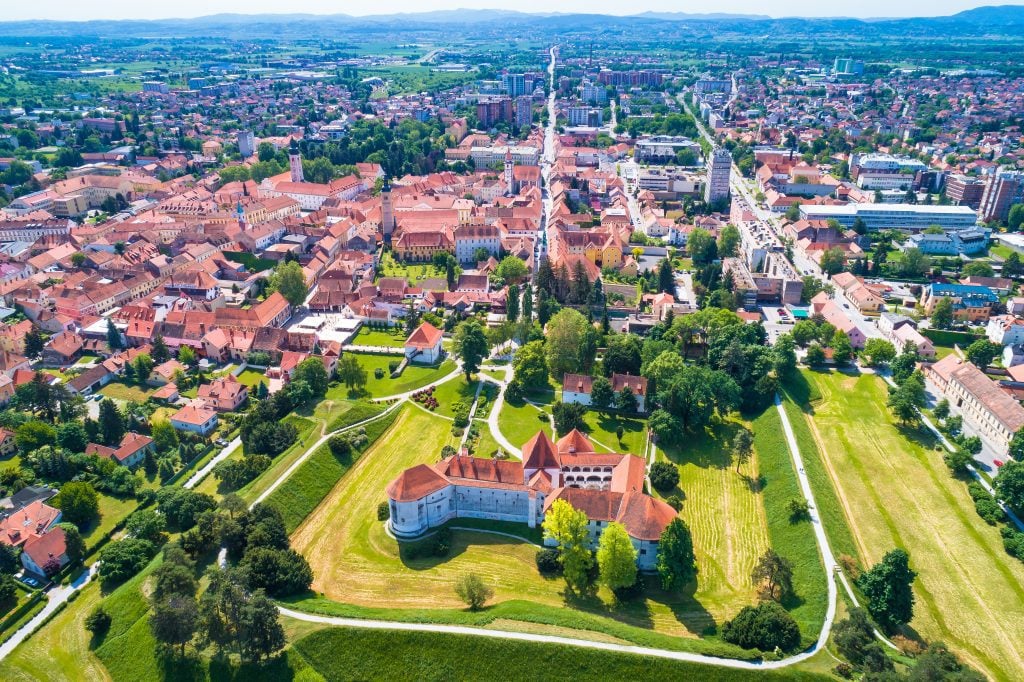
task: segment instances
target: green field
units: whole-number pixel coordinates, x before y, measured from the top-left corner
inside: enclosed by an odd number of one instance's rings
[[[263,371],[251,369],[245,369],[236,377],[239,382],[251,388],[262,382],[267,382],[267,379]]]
[[[498,419],[498,425],[501,432],[512,444],[521,447],[542,429],[547,430],[550,437],[552,435],[549,420],[545,413],[544,418],[539,418],[542,413],[540,409],[528,403],[522,402],[513,403],[506,399],[503,404]]]
[[[460,374],[452,379],[435,387],[433,395],[438,401],[438,406],[435,413],[449,417],[454,417],[453,405],[457,402],[462,402],[468,407],[473,403],[479,381],[475,380],[467,384],[464,374]]]
[[[321,436],[322,424],[314,421],[293,415],[289,415],[283,420],[293,424],[297,431],[297,439],[290,447],[274,459],[270,467],[254,480],[236,492],[243,498],[249,501],[254,500],[279,478],[283,475],[285,471],[311,447]]]
[[[1024,565],[1005,554],[998,531],[980,520],[962,482],[952,477],[926,432],[896,426],[885,405],[887,386],[874,375],[851,376],[838,373],[807,373],[823,399],[814,405],[809,421],[859,553],[867,565],[879,561],[884,553],[895,547],[906,548],[918,577],[913,587],[917,598],[911,629],[926,639],[943,641],[991,678],[1024,679],[1024,659],[1020,655],[1020,642],[1024,640]]]
[[[415,390],[440,379],[452,372],[456,366],[452,360],[445,360],[438,365],[431,366],[412,364],[408,365],[400,376],[394,379],[390,378],[389,363],[402,360],[398,355],[378,355],[362,353],[351,353],[358,359],[360,364],[367,373],[367,382],[362,394],[374,398],[379,398]],[[327,399],[347,398],[351,397],[346,387],[339,385],[328,391]],[[383,376],[379,379],[374,375],[377,368],[383,369]]]
[[[369,328],[364,326],[350,342],[355,345],[372,346],[403,347],[406,339],[406,335],[401,327],[395,327],[390,331]]]
[[[443,268],[437,268],[431,264],[405,264],[397,262],[390,252],[386,252],[381,256],[378,272],[379,277],[404,277],[410,285],[417,286],[423,279],[445,279],[446,273]]]
[[[100,388],[99,393],[107,397],[129,402],[144,402],[157,390],[155,387],[134,385],[130,386],[120,382],[113,382]]]
[[[614,414],[589,410],[584,418],[587,427],[586,431],[588,435],[595,444],[597,451],[623,452],[644,456],[644,452],[646,437],[646,423],[639,419],[625,417]],[[619,441],[616,431],[620,425],[623,429],[623,439]]]

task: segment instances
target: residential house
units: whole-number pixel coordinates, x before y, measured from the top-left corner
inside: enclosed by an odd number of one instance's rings
[[[409,337],[404,344],[405,355],[411,361],[429,364],[433,364],[439,361],[442,355],[442,348],[443,332],[427,322],[423,322]]]
[[[123,436],[119,446],[115,448],[93,443],[88,444],[86,448],[86,454],[94,454],[109,459],[130,468],[134,468],[143,462],[147,452],[155,452],[154,440],[148,436],[129,431]]]
[[[192,403],[183,407],[170,418],[171,425],[177,429],[207,436],[215,429],[218,423],[218,417],[217,412],[204,406]]]
[[[234,375],[228,374],[227,376],[217,379],[210,383],[199,386],[197,396],[200,401],[204,402],[206,406],[220,412],[228,412],[237,411],[248,397],[248,387],[240,382]]]

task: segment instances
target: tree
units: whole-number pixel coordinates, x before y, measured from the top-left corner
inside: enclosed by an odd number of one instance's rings
[[[737,227],[729,223],[721,228],[717,244],[717,249],[719,256],[723,258],[728,257],[736,256],[740,242],[740,233]]]
[[[986,339],[979,339],[968,346],[965,352],[966,359],[983,370],[1002,352],[1002,346]]]
[[[154,362],[148,354],[143,353],[136,356],[132,364],[136,379],[140,383],[145,383],[148,379],[154,367]]]
[[[84,452],[88,443],[87,435],[83,423],[76,421],[61,423],[56,430],[56,441],[57,445],[71,453],[80,453]]]
[[[271,656],[285,647],[287,642],[284,630],[279,619],[279,611],[273,601],[267,597],[263,590],[254,590],[241,608],[238,626],[240,655],[244,661],[259,661]]]
[[[99,417],[100,431],[106,445],[116,445],[120,443],[125,433],[125,426],[123,416],[115,403],[110,398],[106,398],[100,402],[99,411]]]
[[[817,338],[817,326],[812,320],[801,320],[794,325],[791,333],[795,343],[801,347],[805,347]]]
[[[853,354],[852,345],[849,338],[846,333],[840,330],[836,330],[832,338],[830,345],[833,352],[833,361],[838,365],[843,365],[847,364],[852,360]]]
[[[38,329],[34,325],[26,334],[24,338],[24,348],[25,356],[31,359],[38,357],[42,352],[44,345],[44,341]]]
[[[912,247],[904,250],[902,257],[899,263],[899,269],[901,274],[906,277],[916,278],[925,275],[931,266],[931,259],[918,248]]]
[[[1018,430],[1013,436],[1009,442],[1008,453],[1013,459],[1020,461],[1024,460],[1024,430]]]
[[[86,629],[95,636],[101,636],[108,631],[112,620],[108,612],[100,605],[89,614],[84,621],[84,625]]]
[[[79,527],[85,526],[99,517],[99,496],[91,483],[83,481],[71,481],[62,486],[59,493],[54,500],[54,505],[61,510],[64,520],[74,524]]]
[[[204,511],[216,509],[216,500],[210,495],[179,487],[166,487],[157,492],[157,500],[158,508],[167,520],[168,526],[174,529],[185,531],[189,529],[195,525],[197,517]]]
[[[506,319],[510,322],[516,322],[519,316],[520,303],[521,297],[520,291],[517,285],[513,284],[508,287],[506,298]]]
[[[873,649],[879,645],[875,640],[872,626],[864,609],[858,608],[852,608],[848,618],[836,623],[833,630],[833,639],[840,654],[857,667],[864,667],[873,672],[880,672],[892,669],[892,664],[883,651],[882,656],[885,662],[876,661]]]
[[[302,305],[308,293],[308,289],[302,268],[299,263],[293,261],[279,264],[271,275],[269,288],[280,293],[292,307]]]
[[[1002,275],[1005,277],[1016,278],[1024,274],[1024,265],[1021,260],[1019,255],[1016,251],[1012,251],[1003,262]]]
[[[471,611],[479,610],[493,595],[493,590],[490,586],[486,584],[480,576],[474,573],[461,574],[455,584],[454,589],[459,598],[468,605]]]
[[[157,601],[153,607],[153,612],[150,616],[150,626],[155,639],[168,648],[180,647],[180,655],[184,656],[185,646],[190,642],[197,630],[199,622],[199,615],[197,603],[194,596],[173,595],[167,599]]]
[[[615,409],[626,414],[634,414],[637,412],[639,405],[637,398],[629,386],[624,386],[615,396]]]
[[[661,580],[662,586],[667,592],[680,589],[691,582],[695,576],[697,569],[691,534],[685,522],[680,517],[676,517],[671,520],[662,533],[659,541],[656,567]]]
[[[304,557],[290,549],[280,549],[258,546],[247,549],[239,566],[242,570],[247,586],[251,589],[264,589],[269,596],[280,597],[297,594],[308,589],[313,579],[312,570]]]
[[[367,381],[367,373],[354,354],[344,354],[339,361],[337,366],[336,373],[339,380],[351,391],[360,391],[365,385]]]
[[[517,348],[512,362],[515,380],[528,389],[538,389],[548,385],[549,378],[547,360],[543,341],[531,341]]]
[[[772,651],[777,648],[784,651],[791,650],[800,644],[800,633],[798,625],[784,608],[775,601],[767,601],[754,606],[745,606],[735,618],[725,623],[722,629],[722,637],[726,641],[748,649],[756,648],[765,651]]]
[[[79,561],[85,556],[86,550],[86,544],[79,531],[77,526],[72,523],[62,523],[57,525],[64,531],[66,552],[69,562],[74,563]]]
[[[679,482],[679,471],[675,464],[670,462],[660,461],[653,464],[650,469],[650,477],[651,485],[657,490],[661,492],[666,492],[671,490],[677,486]]]
[[[590,363],[596,350],[594,329],[582,314],[570,307],[561,310],[551,318],[547,325],[545,349],[549,371],[558,380],[566,373],[578,373]]]
[[[918,657],[908,677],[909,682],[933,682],[941,680],[947,680],[953,682],[983,682],[986,678],[979,673],[961,663],[955,655],[941,642],[932,642],[924,653]]]
[[[607,348],[602,358],[602,364],[605,376],[609,377],[613,374],[625,374],[636,375],[640,373],[642,361],[642,340],[634,334],[615,334],[608,339]]]
[[[557,432],[563,434],[568,433],[575,429],[583,430],[586,427],[584,417],[587,411],[586,406],[576,403],[567,403],[559,401],[555,403],[552,409],[552,414]]]
[[[309,386],[315,398],[321,398],[326,394],[330,380],[324,365],[322,359],[318,357],[310,357],[298,364],[294,371],[292,381],[305,381]]]
[[[890,393],[888,405],[893,411],[894,415],[904,424],[911,422],[916,422],[919,416],[919,410],[925,405],[926,396],[923,378],[919,371],[915,371],[895,390]]]
[[[154,445],[159,453],[168,453],[180,446],[177,431],[167,420],[158,420],[151,423],[151,431],[150,435],[154,441]]]
[[[184,561],[176,562],[164,561],[153,573],[155,580],[155,585],[153,591],[153,598],[157,600],[166,600],[175,596],[186,597],[193,597],[196,593],[198,586],[191,563],[185,556]],[[180,552],[185,553],[179,548],[174,548]]]
[[[751,457],[753,450],[753,435],[746,429],[741,428],[736,434],[732,442],[733,452],[736,463],[736,471],[739,472],[741,465],[747,462]]]
[[[761,587],[761,593],[768,598],[780,601],[792,593],[792,563],[787,559],[777,554],[774,550],[769,548],[758,560],[751,572],[752,583]]]
[[[515,256],[510,255],[503,258],[495,270],[496,275],[507,282],[519,282],[527,276],[528,272],[526,265],[522,260]]]
[[[143,509],[135,512],[128,519],[125,530],[128,536],[146,540],[158,546],[163,544],[167,540],[165,516],[150,509]]]
[[[593,564],[593,558],[589,546],[589,519],[583,511],[576,510],[569,502],[558,498],[551,506],[545,515],[543,523],[544,538],[558,543],[560,550],[559,558],[567,586],[571,591],[580,592],[587,586],[589,580],[588,573]]]
[[[605,377],[595,377],[592,382],[591,387],[591,405],[596,408],[603,409],[607,408],[611,405],[614,398],[614,392],[610,380]]]
[[[817,343],[812,343],[807,349],[805,356],[805,360],[808,365],[813,367],[823,365],[826,359],[824,349]]]
[[[997,496],[1004,500],[1008,505],[1018,511],[1024,511],[1024,462],[1008,461],[1000,469],[995,479],[994,486]]]
[[[112,351],[123,349],[124,345],[120,331],[115,326],[112,319],[108,317],[107,324],[107,344]]]
[[[525,321],[529,322],[532,320],[533,302],[533,290],[529,282],[524,284],[522,299],[522,316]]]
[[[467,382],[470,381],[471,375],[479,371],[481,362],[487,357],[489,350],[489,344],[481,326],[475,319],[469,319],[459,324],[453,337],[453,349],[462,362]]]
[[[177,360],[187,366],[192,366],[196,363],[197,357],[195,351],[189,346],[184,344],[179,347]]]
[[[1015,204],[1010,207],[1007,222],[1009,230],[1015,232],[1021,230],[1021,226],[1024,225],[1024,204]]]
[[[951,326],[953,318],[953,309],[952,300],[946,296],[938,300],[933,307],[931,315],[931,327],[938,329],[947,329]]]
[[[658,283],[659,291],[675,295],[675,281],[674,274],[670,258],[663,258],[660,263],[658,269]]]
[[[611,590],[615,591],[630,587],[636,582],[637,574],[637,553],[628,534],[622,524],[612,521],[601,534],[599,541],[597,553],[597,562],[599,569],[600,581]]]
[[[837,247],[833,247],[823,252],[820,258],[820,266],[822,271],[830,276],[834,275],[842,271],[845,266],[845,256],[843,250]]]
[[[861,352],[861,356],[865,359],[870,366],[875,367],[886,364],[893,360],[896,356],[896,350],[892,343],[883,339],[877,338],[872,338],[867,340],[864,347]]]
[[[695,266],[701,266],[709,264],[717,258],[717,246],[715,241],[711,234],[706,230],[702,228],[695,228],[691,232],[687,239],[686,248]]]
[[[856,582],[867,598],[867,608],[876,621],[890,630],[911,620],[913,613],[914,597],[911,587],[917,574],[909,566],[909,556],[903,549],[894,549],[887,553],[880,562],[858,577]]]
[[[170,357],[170,353],[163,337],[159,332],[153,338],[151,354],[150,354],[155,363],[159,364],[167,361]]]
[[[100,552],[100,561],[99,576],[104,583],[119,583],[133,576],[145,566],[153,556],[155,551],[153,544],[148,541],[135,538],[127,538],[109,543]]]
[[[972,261],[964,266],[961,271],[962,276],[987,277],[993,277],[995,274],[994,270],[989,263],[982,261]]]

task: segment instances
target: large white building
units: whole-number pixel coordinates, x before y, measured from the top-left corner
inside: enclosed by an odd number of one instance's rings
[[[858,217],[863,221],[867,229],[871,231],[893,229],[915,232],[921,231],[932,225],[937,225],[947,230],[966,230],[974,227],[977,221],[977,215],[974,210],[967,206],[955,206],[900,204],[870,204],[820,205],[800,205],[800,219],[812,221],[826,221],[835,218],[843,228],[851,228]]]
[[[731,153],[726,149],[718,147],[712,153],[707,160],[706,167],[706,179],[704,197],[706,202],[709,203],[728,198],[730,193],[730,179],[732,163]]]
[[[391,531],[399,538],[413,538],[457,518],[474,518],[523,523],[532,528],[543,522],[545,512],[560,498],[588,515],[591,545],[596,548],[601,532],[612,522],[622,523],[637,552],[638,568],[649,571],[655,569],[660,536],[676,513],[669,505],[644,493],[645,462],[642,458],[627,454],[595,453],[593,445],[583,433],[574,430],[554,443],[543,430],[523,446],[522,462],[453,455],[432,466],[423,464],[406,470],[388,486]]]

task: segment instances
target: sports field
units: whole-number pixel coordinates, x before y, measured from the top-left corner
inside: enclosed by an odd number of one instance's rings
[[[1024,656],[1020,655],[1024,634],[1024,565],[1005,554],[997,529],[986,525],[977,515],[963,483],[953,478],[925,433],[896,426],[885,405],[888,391],[882,380],[873,375],[851,376],[838,373],[807,373],[821,395],[809,420],[860,554],[869,565],[879,561],[885,552],[895,547],[906,548],[918,577],[914,589],[917,600],[911,628],[928,640],[942,640],[973,665],[995,679],[1024,679]]]

